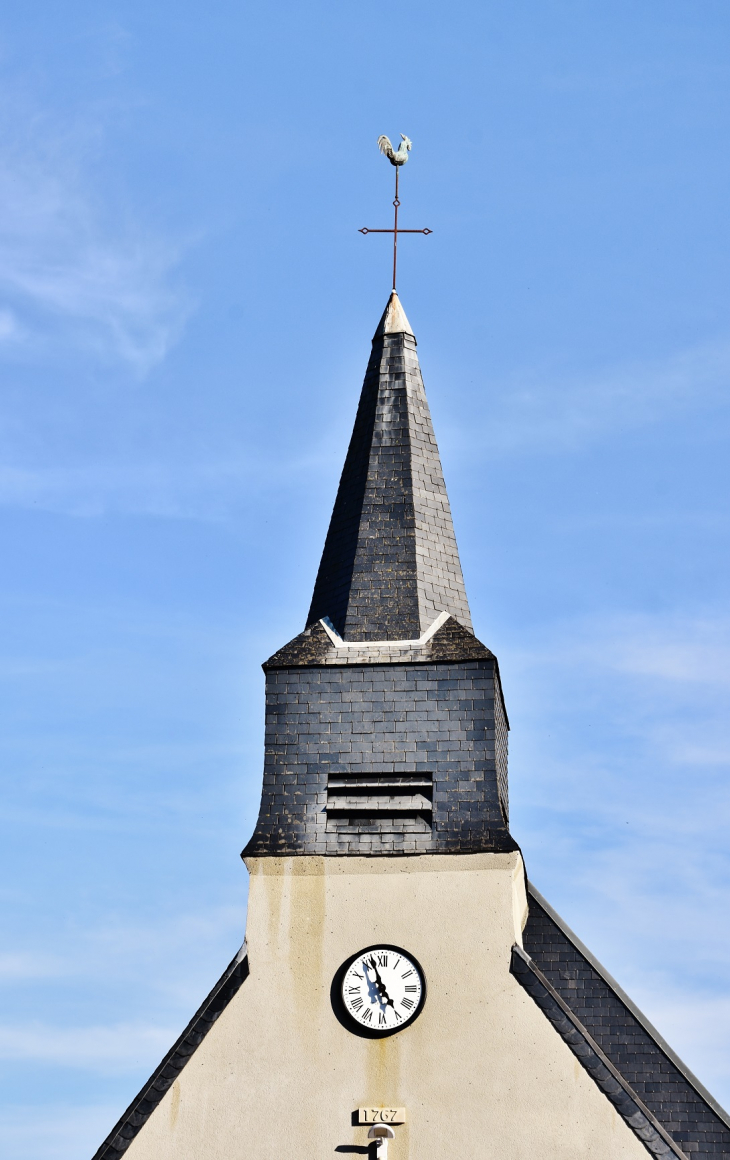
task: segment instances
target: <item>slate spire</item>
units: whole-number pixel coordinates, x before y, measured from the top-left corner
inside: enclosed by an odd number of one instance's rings
[[[395,290],[376,329],[356,417],[314,589],[307,626],[327,616],[345,640],[394,640],[419,638],[441,612],[447,612],[471,631],[471,620],[442,470],[416,351],[416,341]]]

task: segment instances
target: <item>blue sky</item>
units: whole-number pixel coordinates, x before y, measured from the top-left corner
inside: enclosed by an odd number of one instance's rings
[[[271,3],[267,5],[6,0],[0,20],[0,536],[3,945],[0,949],[0,1141],[7,1160],[67,1160],[92,1153],[242,942],[247,884],[238,855],[255,822],[262,764],[263,659],[302,628],[370,345],[389,287],[388,241],[356,230],[389,223],[392,171],[376,150],[377,135],[407,133],[415,144],[402,180],[402,223],[435,231],[402,241],[399,291],[417,336],[478,636],[499,655],[510,717],[512,823],[532,878],[722,1102],[730,1103],[730,867],[727,836],[730,819],[730,608],[727,482],[730,357],[730,11],[723,0],[413,4]]]

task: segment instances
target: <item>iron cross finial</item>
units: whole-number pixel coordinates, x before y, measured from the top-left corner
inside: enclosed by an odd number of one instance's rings
[[[413,146],[411,140],[401,133],[402,140],[397,150],[394,150],[391,142],[387,136],[381,135],[378,139],[378,146],[380,150],[390,161],[395,168],[394,228],[390,229],[381,229],[363,228],[358,231],[365,235],[371,233],[393,233],[393,290],[396,291],[397,255],[398,234],[407,233],[430,235],[433,231],[429,229],[403,229],[398,227],[398,211],[400,206],[399,193],[399,176],[400,168],[408,161],[408,154]]]

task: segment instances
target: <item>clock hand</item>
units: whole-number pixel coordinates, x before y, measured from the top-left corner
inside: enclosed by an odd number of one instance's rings
[[[380,993],[381,997],[385,999],[386,1005],[391,1005],[395,1011],[395,1006],[392,1000],[388,995],[385,985],[383,983],[375,962],[374,957],[370,957],[369,964],[372,968],[376,976],[376,984]]]

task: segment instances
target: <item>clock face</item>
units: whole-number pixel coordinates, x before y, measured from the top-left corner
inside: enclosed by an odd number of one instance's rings
[[[426,995],[425,979],[422,969],[413,956],[399,948],[388,945],[378,945],[364,949],[346,963],[342,969],[341,995],[347,1015],[361,1028],[375,1034],[384,1035],[392,1034],[408,1025],[420,1014]]]

